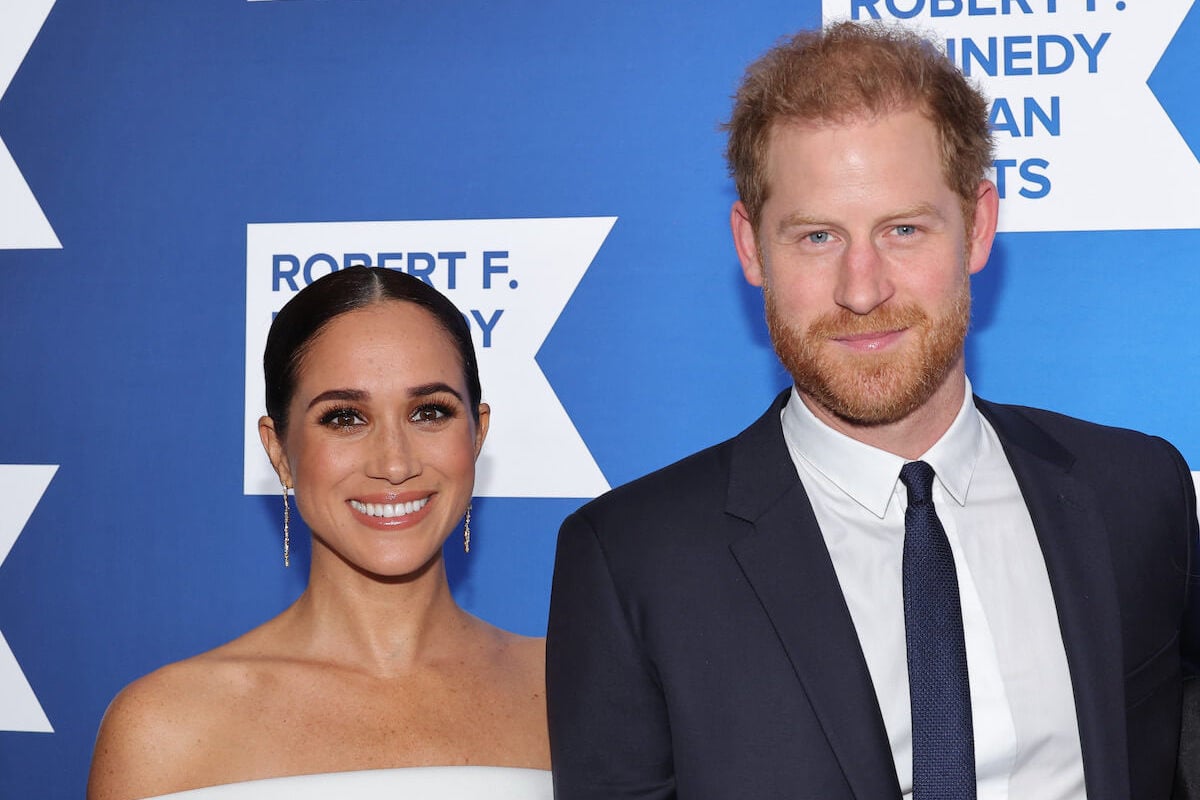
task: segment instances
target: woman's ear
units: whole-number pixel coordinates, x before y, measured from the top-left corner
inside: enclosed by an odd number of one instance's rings
[[[290,488],[294,485],[280,435],[272,418],[268,416],[262,416],[258,423],[258,428],[261,442],[283,486]]]
[[[481,403],[478,410],[479,414],[475,439],[475,455],[477,459],[480,452],[487,434],[490,420],[490,406],[486,403]]]

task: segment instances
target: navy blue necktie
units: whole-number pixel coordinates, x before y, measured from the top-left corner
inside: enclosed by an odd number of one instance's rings
[[[977,794],[969,681],[959,592],[952,552],[932,500],[933,469],[923,461],[905,463],[899,477],[908,490],[902,574],[908,668],[912,719],[914,800],[974,800]]]

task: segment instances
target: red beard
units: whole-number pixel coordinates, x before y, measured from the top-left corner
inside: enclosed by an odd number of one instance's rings
[[[832,414],[852,424],[872,426],[890,424],[903,419],[927,402],[942,384],[961,356],[970,316],[970,289],[967,285],[942,316],[934,319],[916,305],[895,306],[883,305],[866,315],[858,315],[842,307],[819,318],[805,331],[798,330],[781,317],[769,287],[764,287],[767,323],[777,355],[792,376],[798,389]],[[898,350],[882,352],[852,352],[830,341],[844,336],[893,331],[907,328],[907,340]]]

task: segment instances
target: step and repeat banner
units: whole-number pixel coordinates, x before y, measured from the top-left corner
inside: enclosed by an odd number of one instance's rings
[[[713,3],[400,2],[396,0],[0,0],[0,797],[81,797],[95,731],[108,701],[127,682],[163,664],[210,648],[275,615],[304,589],[308,548],[293,535],[293,568],[283,569],[279,489],[253,429],[262,410],[261,350],[273,312],[316,277],[359,263],[419,274],[456,301],[473,331],[493,425],[480,462],[469,555],[447,547],[448,572],[460,603],[496,625],[542,635],[558,522],[586,499],[739,431],[789,382],[769,347],[759,292],[744,284],[727,229],[733,189],[724,169],[722,123],[745,65],[786,33],[838,18],[893,20],[923,28],[991,97],[1003,228],[988,267],[974,279],[975,310],[967,357],[976,392],[993,400],[1034,405],[1167,436],[1199,470],[1200,250],[1200,9],[1188,0],[748,0],[734,8]]]

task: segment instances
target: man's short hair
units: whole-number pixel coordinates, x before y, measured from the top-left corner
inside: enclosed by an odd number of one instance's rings
[[[761,210],[768,197],[766,162],[771,133],[776,124],[794,121],[841,124],[916,107],[932,121],[939,136],[944,179],[960,197],[968,227],[973,220],[977,188],[992,163],[992,147],[986,99],[936,47],[916,33],[894,25],[841,22],[822,30],[801,32],[774,47],[749,66],[736,95],[731,119],[723,126],[729,133],[726,155],[730,171],[753,228],[758,229]]]

